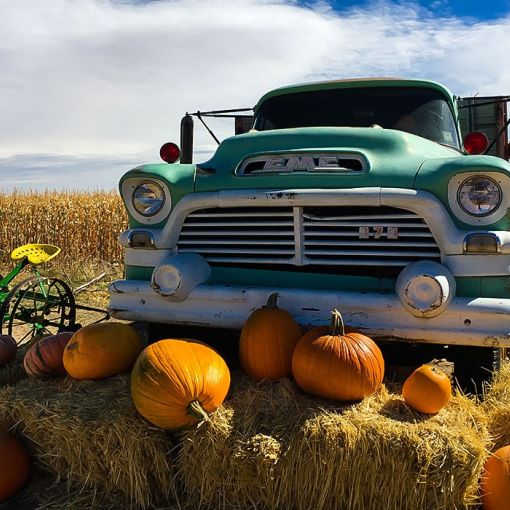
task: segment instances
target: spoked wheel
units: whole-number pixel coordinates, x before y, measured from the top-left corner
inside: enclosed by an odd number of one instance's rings
[[[38,334],[55,334],[62,331],[72,330],[75,323],[76,313],[76,307],[74,297],[70,288],[64,281],[54,278],[39,277],[35,276],[27,279],[12,288],[0,307],[2,333],[6,333],[16,338],[18,344],[29,340]]]

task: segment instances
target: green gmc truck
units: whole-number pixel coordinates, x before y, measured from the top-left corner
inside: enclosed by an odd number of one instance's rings
[[[120,191],[129,215],[129,227],[119,238],[125,250],[125,279],[110,284],[110,312],[116,318],[153,323],[239,330],[250,313],[264,304],[273,291],[279,294],[279,305],[291,312],[304,327],[327,323],[332,308],[340,309],[347,324],[363,331],[385,347],[389,356],[411,357],[423,352],[452,360],[458,380],[481,382],[497,366],[502,350],[510,345],[510,169],[508,147],[506,97],[460,99],[439,83],[423,80],[374,78],[324,82],[278,88],[264,95],[253,109],[253,116],[236,115],[237,134],[222,141],[209,161],[192,163],[192,117],[188,114],[182,121],[181,151],[175,144],[165,144],[161,155],[168,163],[143,165],[130,170],[120,180]],[[212,114],[231,116],[229,109]],[[205,113],[193,114],[204,122]]]

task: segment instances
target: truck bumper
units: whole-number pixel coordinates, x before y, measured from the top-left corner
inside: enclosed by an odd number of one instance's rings
[[[184,300],[175,302],[154,291],[149,281],[119,280],[109,285],[110,301],[109,310],[113,317],[120,319],[183,325],[240,329],[251,312],[265,304],[269,295],[276,291],[279,295],[278,305],[290,312],[300,325],[307,327],[328,324],[331,309],[337,308],[342,312],[346,324],[359,329],[374,339],[457,345],[466,345],[492,347],[510,347],[510,299],[454,297],[442,313],[433,317],[415,317],[406,310],[396,294],[359,293],[324,290],[312,290],[200,284],[195,287]]]

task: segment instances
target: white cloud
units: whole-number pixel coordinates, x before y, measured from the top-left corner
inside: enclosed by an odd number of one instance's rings
[[[261,94],[275,86],[308,80],[383,75],[431,78],[443,82],[457,93],[502,94],[510,92],[510,70],[500,58],[510,53],[510,17],[491,23],[468,23],[459,19],[438,19],[416,7],[392,7],[378,2],[365,11],[351,10],[341,15],[331,10],[325,1],[305,9],[296,2],[257,0],[163,0],[148,3],[116,2],[105,0],[0,0],[0,64],[0,151],[6,157],[42,153],[100,160],[117,160],[157,161],[159,146],[166,140],[178,141],[179,121],[185,111],[252,106]],[[198,149],[211,142],[206,132],[197,134]],[[111,173],[111,181],[114,186],[118,175]],[[0,171],[7,169],[4,158]],[[221,135],[226,135],[226,129],[221,125]]]

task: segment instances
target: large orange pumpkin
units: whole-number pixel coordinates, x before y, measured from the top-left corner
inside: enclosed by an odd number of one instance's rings
[[[137,332],[127,324],[115,322],[108,322],[88,325],[78,330],[73,336],[64,350],[63,361],[66,372],[75,379],[100,379],[109,377],[129,371],[135,362],[143,347]]]
[[[63,363],[63,354],[66,346],[74,334],[73,332],[64,332],[46,337],[40,340],[30,347],[24,356],[23,365],[26,373],[30,376],[44,378],[62,375],[66,373]]]
[[[485,471],[482,480],[482,501],[484,510],[510,510],[510,444],[499,449],[491,455],[485,464]]]
[[[254,311],[248,318],[243,326],[241,333],[239,347],[240,363],[245,373],[258,380],[267,379],[274,380],[291,375],[292,367],[292,357],[295,346],[302,335],[300,328],[291,315],[287,311],[277,307],[277,300],[278,294],[274,293],[269,296],[266,306]]]
[[[29,457],[23,446],[15,437],[4,431],[0,431],[0,503],[8,500],[21,490],[27,481],[30,469]]]
[[[369,337],[357,332],[346,333],[341,315],[338,311],[333,310],[330,328],[314,328],[304,335],[299,341],[295,349],[292,361],[292,372],[298,385],[306,392],[326,398],[347,402],[360,400],[376,391],[380,387],[384,374],[384,361],[380,349]]]
[[[17,344],[13,337],[6,335],[0,335],[0,367],[1,367],[11,362],[16,357],[17,349]]]
[[[141,415],[156,426],[169,430],[176,430],[195,425],[199,422],[207,419],[209,414],[222,404],[228,392],[230,384],[230,372],[224,360],[215,350],[200,342],[187,339],[165,339],[148,346],[139,357],[133,369],[131,377],[131,393],[134,404]]]
[[[407,378],[403,385],[402,394],[407,404],[414,409],[422,413],[429,414],[435,414],[445,407],[449,401],[452,392],[450,379],[447,374],[435,366],[427,364],[419,367]]]

